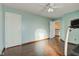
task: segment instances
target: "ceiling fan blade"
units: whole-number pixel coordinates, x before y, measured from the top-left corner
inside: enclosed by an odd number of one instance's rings
[[[46,6],[49,7],[50,7],[50,3],[47,3]]]
[[[48,4],[47,4],[43,7],[41,11],[43,12],[44,11],[48,9],[50,4],[49,2]]]
[[[52,8],[62,8],[64,6],[55,6]]]
[[[51,3],[50,6],[52,8],[60,8],[65,7],[60,4],[52,3]]]

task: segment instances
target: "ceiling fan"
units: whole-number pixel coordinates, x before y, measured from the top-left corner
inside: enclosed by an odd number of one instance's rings
[[[55,8],[60,8],[64,6],[58,5],[55,3],[47,3],[43,8],[42,12],[43,11],[47,10],[49,12],[53,12]]]

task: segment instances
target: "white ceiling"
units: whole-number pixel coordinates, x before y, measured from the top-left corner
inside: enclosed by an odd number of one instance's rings
[[[46,5],[46,3],[5,3],[4,5],[8,7],[9,7],[22,10],[23,11],[28,11],[37,15],[43,16],[47,17],[54,18],[60,17],[65,14],[73,11],[79,10],[79,3],[55,3],[55,6],[53,7],[58,6],[58,8],[54,8],[54,11],[52,13],[48,13],[46,8],[45,10],[44,8]],[[50,4],[53,5],[53,3]],[[59,8],[59,6],[60,6],[60,7]]]

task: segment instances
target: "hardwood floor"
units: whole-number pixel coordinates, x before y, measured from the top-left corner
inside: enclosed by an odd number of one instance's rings
[[[50,39],[48,40],[43,40],[36,42],[28,44],[26,44],[19,46],[6,49],[5,48],[4,55],[7,56],[63,56],[64,55],[62,51],[63,51],[61,48],[60,43],[59,45],[56,41],[58,40]],[[58,44],[58,45],[57,46],[57,44]]]

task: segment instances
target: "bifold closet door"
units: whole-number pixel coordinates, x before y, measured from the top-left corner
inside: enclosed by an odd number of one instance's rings
[[[6,48],[11,47],[18,45],[21,45],[22,41],[21,36],[21,18],[22,20],[21,15],[15,13],[9,12],[5,12],[5,46]]]

